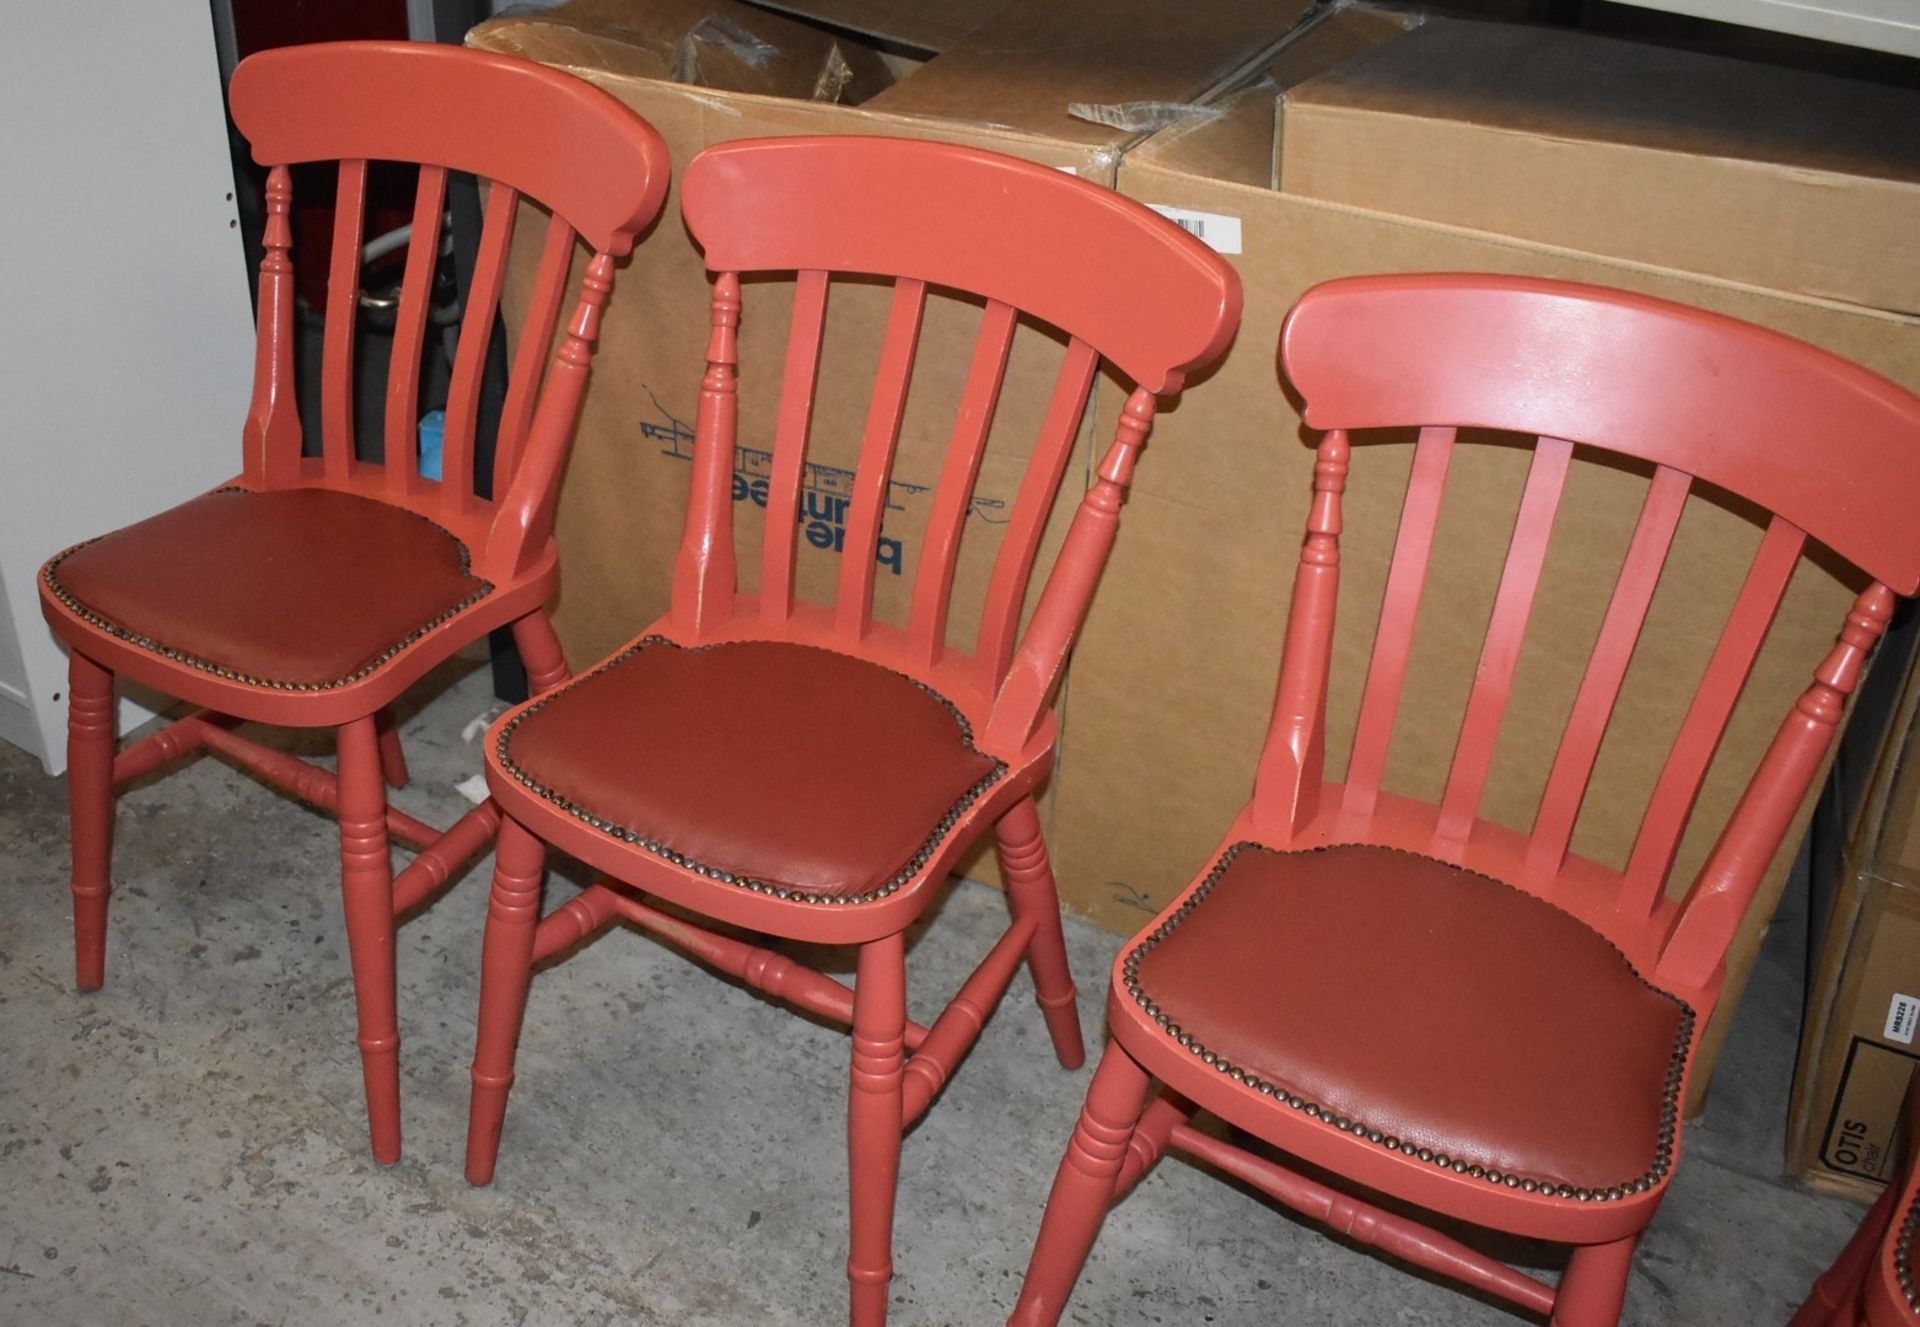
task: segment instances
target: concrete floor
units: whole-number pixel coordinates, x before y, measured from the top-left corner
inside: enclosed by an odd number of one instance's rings
[[[207,757],[121,799],[107,989],[84,998],[72,991],[63,784],[0,744],[0,1028],[0,1324],[599,1324],[825,1324],[843,1320],[845,1038],[732,987],[636,934],[609,933],[562,967],[536,976],[496,1185],[476,1191],[460,1175],[486,873],[479,868],[400,932],[406,1159],[383,1171],[368,1156],[331,824]],[[1783,1323],[1860,1211],[1779,1181],[1780,1134],[1797,1012],[1798,953],[1783,943],[1765,955],[1703,1122],[1688,1130],[1685,1160],[1637,1261],[1625,1322],[1703,1326]],[[1108,1221],[1068,1317],[1077,1324],[1494,1324],[1521,1321],[1330,1239],[1245,1191],[1178,1160],[1164,1162]],[[1010,1308],[1053,1171],[1090,1075],[1054,1066],[1023,975],[947,1093],[906,1141],[896,1224],[895,1323],[993,1324]],[[416,781],[396,799],[415,814],[445,823],[466,806],[454,785],[477,769],[477,720],[492,712],[485,673],[466,665],[405,726]],[[926,1019],[1004,922],[998,894],[961,884],[910,953],[911,1011]],[[1099,1028],[1105,969],[1120,938],[1069,924],[1086,1027]]]

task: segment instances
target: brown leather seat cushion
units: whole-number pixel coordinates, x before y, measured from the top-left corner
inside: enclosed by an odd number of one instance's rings
[[[356,495],[313,488],[257,493],[234,489],[210,493],[62,554],[46,564],[46,582],[64,605],[116,635],[197,667],[261,686],[320,690],[356,680],[457,610],[483,597],[492,587],[469,573],[467,549],[454,536],[420,516]]]
[[[820,897],[860,898],[890,891],[921,867],[959,814],[1005,767],[974,750],[965,720],[943,697],[888,669],[824,649],[770,642],[739,642],[692,650],[651,638],[526,712],[501,733],[498,752],[508,771],[557,804],[584,814],[601,828],[675,861],[763,888]]]
[[[1300,1110],[1312,1109],[1375,1142],[1502,1183],[1594,1196],[1657,1179],[1669,1166],[1679,1072],[1694,1017],[1684,1004],[1647,984],[1605,938],[1565,913],[1515,888],[1440,861],[1389,849],[1354,845],[1286,854],[1247,843],[1223,855],[1204,897],[1129,953],[1129,988],[1203,1051],[1275,1088]]]

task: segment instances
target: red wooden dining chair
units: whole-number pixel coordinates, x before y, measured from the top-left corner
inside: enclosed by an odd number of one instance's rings
[[[1216,255],[1146,209],[1052,170],[973,149],[894,139],[842,137],[742,141],[708,149],[685,170],[682,211],[715,276],[708,361],[698,406],[692,491],[667,615],[582,678],[502,717],[488,737],[487,778],[505,813],[485,947],[466,1174],[476,1184],[492,1178],[531,965],[615,918],[628,919],[754,987],[851,1027],[852,1319],[876,1325],[886,1316],[895,1174],[903,1129],[925,1111],[1025,957],[1060,1061],[1074,1067],[1084,1058],[1057,902],[1031,792],[1049,768],[1057,730],[1050,702],[1116,528],[1118,511],[1160,396],[1222,350],[1238,325],[1239,281]],[[806,602],[794,587],[798,509],[829,287],[843,277],[893,279],[890,312],[854,479],[834,603]],[[934,287],[985,297],[977,341],[918,562],[905,629],[874,618],[875,555],[922,312]],[[949,600],[959,547],[1017,321],[1024,313],[1067,334],[1068,349],[998,552],[973,652],[948,647]],[[756,591],[738,590],[731,522],[741,273],[797,274]],[[987,831],[996,834],[1013,924],[930,1028],[906,1021],[903,930],[935,900],[959,854]],[[1023,632],[1020,615],[1038,548],[1101,358],[1138,384]],[[643,894],[756,933],[860,948],[854,989],[769,950],[690,925]],[[608,876],[542,919],[543,840]]]
[[[342,878],[374,1157],[385,1164],[400,1156],[394,917],[420,903],[494,836],[499,809],[483,802],[444,834],[388,806],[382,781],[402,786],[406,768],[388,706],[428,670],[497,627],[511,626],[536,688],[566,672],[543,607],[557,582],[550,514],[614,267],[661,208],[670,168],[663,140],[631,111],[583,82],[524,61],[428,44],[342,43],[278,49],[245,60],[231,79],[231,112],[268,173],[255,380],[239,476],[204,496],[56,555],[41,570],[42,610],[70,651],[69,766],[77,984],[86,991],[103,985],[114,786],[207,747],[339,819]],[[384,465],[357,460],[354,433],[354,337],[368,161],[416,162],[420,175],[386,386]],[[460,331],[447,410],[441,480],[422,478],[414,455],[420,361],[449,169],[490,182],[477,265]],[[339,161],[320,388],[323,434],[319,456],[304,456],[293,390],[294,317],[290,165]],[[521,197],[552,209],[499,427],[492,502],[473,496],[474,435],[480,379]],[[116,755],[113,689],[116,674],[203,708]],[[237,721],[338,730],[338,775],[236,735]],[[550,368],[545,367],[577,235],[597,250]],[[419,850],[397,878],[389,865],[390,838]]]
[[[1282,332],[1282,362],[1321,438],[1272,721],[1251,799],[1199,876],[1119,953],[1109,994],[1110,1043],[1057,1176],[1012,1323],[1057,1322],[1106,1209],[1171,1144],[1353,1239],[1569,1327],[1617,1322],[1636,1239],[1662,1198],[1679,1150],[1679,1114],[1690,1056],[1722,988],[1724,953],[1817,769],[1894,600],[1920,587],[1920,529],[1910,515],[1920,484],[1920,400],[1837,357],[1740,322],[1659,301],[1585,286],[1471,274],[1336,280],[1303,295]],[[1568,851],[1594,763],[1688,493],[1697,481],[1731,491],[1773,513],[1711,658],[1696,688],[1622,871]],[[1523,834],[1480,819],[1479,805],[1574,446],[1650,461],[1653,475],[1530,830]],[[1465,426],[1537,438],[1442,798],[1435,806],[1381,788],[1449,460]],[[1722,730],[1800,555],[1811,538],[1874,577],[1775,738],[1685,898],[1665,894],[1671,862]],[[1421,426],[1344,781],[1324,779],[1325,709],[1340,559],[1341,505],[1355,430]],[[1196,1107],[1333,1176],[1445,1217],[1576,1247],[1556,1290],[1402,1215],[1192,1127]],[[1146,1106],[1151,1078],[1168,1090]]]
[[[1920,1233],[1920,1168],[1915,1165],[1915,1141],[1920,1138],[1920,1080],[1909,1083],[1905,1115],[1904,1155],[1898,1171],[1870,1209],[1838,1258],[1818,1280],[1788,1327],[1920,1327],[1920,1283],[1916,1282],[1913,1260],[1916,1235]]]

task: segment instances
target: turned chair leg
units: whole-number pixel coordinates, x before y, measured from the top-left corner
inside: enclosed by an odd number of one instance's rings
[[[1850,1327],[1857,1319],[1856,1311],[1864,1284],[1878,1256],[1882,1239],[1892,1222],[1898,1203],[1900,1186],[1896,1184],[1886,1186],[1837,1259],[1817,1280],[1806,1300],[1787,1327]]]
[[[1024,798],[996,823],[996,847],[1010,907],[1016,917],[1032,917],[1036,923],[1027,956],[1037,995],[1060,1065],[1073,1070],[1084,1064],[1085,1054],[1073,981],[1064,942],[1060,907],[1035,804],[1031,796]]]
[[[1110,1043],[1100,1062],[1083,1109],[1055,1179],[1017,1306],[1009,1320],[1010,1327],[1049,1327],[1058,1322],[1113,1197],[1116,1180],[1144,1107],[1151,1079],[1118,1044]]]
[[[545,612],[537,611],[513,623],[512,630],[523,668],[527,675],[530,694],[537,696],[567,680],[570,672],[558,639]]]
[[[357,1008],[358,1028],[373,1155],[381,1165],[398,1161],[401,1150],[392,870],[385,816],[385,793],[375,720],[369,717],[343,725],[338,732],[338,815],[341,843],[343,901]]]
[[[74,918],[76,985],[80,991],[95,991],[103,986],[113,824],[113,765],[115,754],[115,703],[112,673],[75,651],[70,654],[68,702],[68,787],[71,853],[71,888]]]
[[[863,945],[859,955],[855,987],[849,1113],[850,1251],[847,1267],[850,1285],[852,1327],[880,1327],[886,1320],[892,1265],[892,1231],[902,1134],[905,1003],[904,938],[897,934]]]
[[[502,821],[496,847],[496,864],[483,945],[480,1002],[472,1080],[465,1174],[470,1183],[484,1186],[493,1178],[528,987],[541,902],[545,849],[540,839],[509,818]]]
[[[1576,1247],[1559,1285],[1551,1322],[1552,1327],[1617,1327],[1623,1306],[1638,1234],[1606,1244]]]
[[[379,711],[375,718],[379,740],[380,763],[384,780],[388,787],[396,789],[405,787],[409,781],[410,775],[402,746],[397,722],[391,708],[387,707]]]

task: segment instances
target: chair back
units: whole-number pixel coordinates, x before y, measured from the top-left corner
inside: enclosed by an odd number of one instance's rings
[[[1672,679],[1693,696],[1659,775],[1601,928],[1620,939],[1657,930],[1662,976],[1697,986],[1711,980],[1826,752],[1858,676],[1900,595],[1920,589],[1920,525],[1910,513],[1920,486],[1920,399],[1833,354],[1730,318],[1622,292],[1547,280],[1441,274],[1343,279],[1308,290],[1290,314],[1280,340],[1283,371],[1306,400],[1305,421],[1324,432],[1276,709],[1255,800],[1262,824],[1285,836],[1325,810],[1319,799],[1342,501],[1353,434],[1363,430],[1416,427],[1419,432],[1344,782],[1337,810],[1356,824],[1387,813],[1381,782],[1401,700],[1449,464],[1466,428],[1526,435],[1533,454],[1442,795],[1411,846],[1500,876],[1553,899],[1573,866],[1590,880],[1595,866],[1568,852],[1594,766],[1689,494],[1708,485],[1763,508],[1766,529],[1701,677]],[[1652,467],[1645,497],[1521,852],[1478,814],[1575,449],[1628,457]],[[1871,576],[1809,688],[1785,720],[1682,905],[1665,903],[1668,874],[1723,732],[1809,539]]]
[[[988,739],[1022,744],[1042,718],[1111,541],[1117,509],[1161,394],[1177,392],[1189,371],[1219,356],[1237,327],[1241,295],[1236,273],[1208,248],[1144,207],[1054,170],[977,149],[892,138],[804,137],[727,143],[705,151],[685,170],[682,211],[714,277],[713,329],[696,426],[693,490],[673,588],[673,622],[692,638],[742,632],[803,640],[875,658],[966,695],[993,698]],[[845,533],[832,603],[808,604],[796,595],[795,554],[830,287],[888,282],[891,298],[855,467],[843,488]],[[874,620],[875,571],[894,461],[930,290],[980,300],[978,333],[912,574],[912,597],[904,628]],[[949,649],[949,621],[957,560],[1017,328],[1024,317],[1058,332],[1066,347],[996,553],[972,650]],[[754,594],[739,593],[731,519],[742,274],[792,273],[792,311],[766,483],[766,518]],[[1102,359],[1134,385],[1113,444],[1051,570],[1025,633],[1020,630],[1033,567]]]
[[[452,521],[476,511],[474,469],[481,383],[522,200],[548,213],[538,265],[521,318],[494,453],[488,533],[478,572],[495,580],[518,574],[546,555],[556,489],[615,265],[663,207],[670,170],[666,146],[652,127],[608,95],[569,75],[521,59],[426,43],[344,42],[280,48],[251,56],[236,68],[229,93],[233,118],[268,173],[255,390],[245,438],[245,481],[260,486],[312,483],[358,488]],[[370,162],[402,162],[419,168],[384,390],[383,460],[378,465],[357,460],[354,361]],[[420,477],[416,444],[423,348],[431,328],[433,273],[441,255],[448,172],[472,173],[487,189],[482,229],[452,361],[439,483]],[[320,374],[321,456],[305,463],[293,394],[292,165],[338,162]],[[593,248],[576,309],[550,357],[577,239]]]

